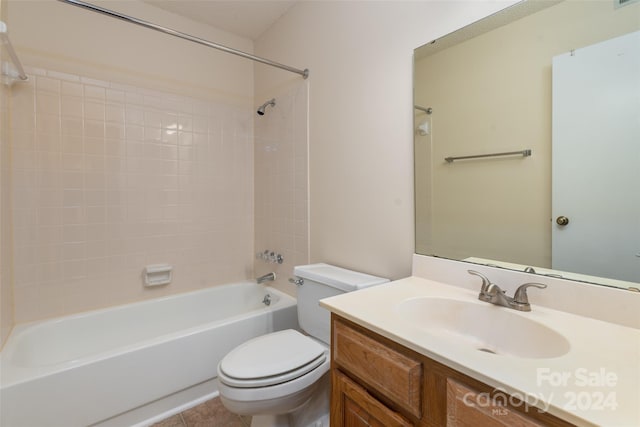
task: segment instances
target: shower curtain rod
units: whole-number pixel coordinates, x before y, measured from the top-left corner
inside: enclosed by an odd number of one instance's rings
[[[6,24],[2,21],[0,21],[0,37],[17,71],[17,75],[13,76],[10,72],[3,69],[2,72],[2,76],[7,78],[11,80],[18,78],[23,81],[27,81],[28,77],[25,72],[23,67],[12,45],[8,36],[7,28]]]
[[[282,64],[241,51],[196,37],[185,33],[158,25],[136,18],[107,9],[77,0],[58,0],[58,1],[76,6],[119,19],[167,34],[232,54],[278,68],[291,72],[299,74],[305,79],[309,76],[309,69],[302,70]]]

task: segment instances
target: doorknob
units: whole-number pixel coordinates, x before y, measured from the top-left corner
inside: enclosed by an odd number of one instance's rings
[[[569,219],[567,217],[563,216],[559,216],[556,220],[556,223],[561,226],[565,226],[569,223]]]

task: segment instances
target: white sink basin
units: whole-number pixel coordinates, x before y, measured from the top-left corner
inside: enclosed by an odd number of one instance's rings
[[[507,308],[493,305],[488,303],[433,297],[418,297],[405,300],[396,305],[395,309],[399,317],[411,323],[412,327],[417,328],[451,341],[483,352],[525,358],[550,358],[562,356],[569,351],[570,345],[566,338],[547,326],[526,318],[527,313],[519,313]]]

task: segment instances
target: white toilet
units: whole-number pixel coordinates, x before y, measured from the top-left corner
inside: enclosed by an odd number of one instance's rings
[[[313,264],[294,267],[294,273],[303,283],[297,287],[297,307],[300,326],[309,336],[292,329],[272,333],[252,339],[237,347],[226,355],[218,365],[218,384],[222,404],[236,414],[253,416],[251,426],[288,427],[327,427],[329,423],[329,413],[330,313],[318,305],[320,299],[387,282],[385,279],[325,264]]]

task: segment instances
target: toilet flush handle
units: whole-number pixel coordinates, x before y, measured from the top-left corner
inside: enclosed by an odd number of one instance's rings
[[[290,278],[287,280],[291,283],[296,285],[297,286],[301,286],[304,284],[304,280],[301,278],[295,277],[297,278]]]

